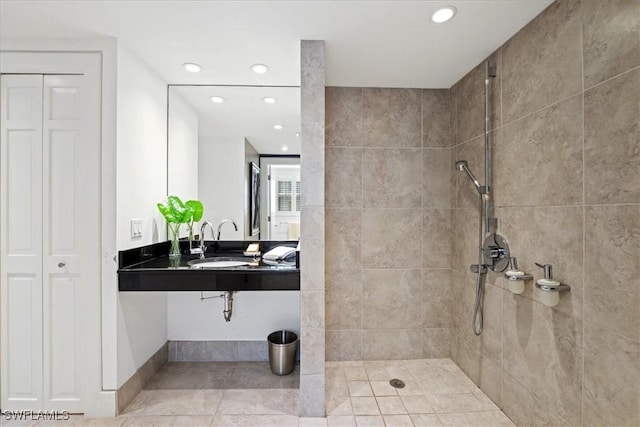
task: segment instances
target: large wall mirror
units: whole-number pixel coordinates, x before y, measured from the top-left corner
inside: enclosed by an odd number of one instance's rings
[[[237,223],[238,231],[226,223],[221,232],[221,240],[295,240],[299,238],[300,209],[300,87],[187,85],[170,85],[168,92],[168,194],[179,196],[183,200],[200,199],[204,206],[204,219],[216,226],[224,219],[231,218]]]

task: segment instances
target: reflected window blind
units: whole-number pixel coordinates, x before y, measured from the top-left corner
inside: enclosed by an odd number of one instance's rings
[[[277,181],[277,195],[278,211],[284,212],[288,212],[292,211],[292,181]]]

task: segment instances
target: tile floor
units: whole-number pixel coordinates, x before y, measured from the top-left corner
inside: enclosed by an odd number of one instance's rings
[[[290,376],[280,377],[271,374],[267,362],[210,363],[168,363],[118,418],[92,420],[74,416],[70,421],[46,422],[19,422],[2,420],[2,426],[80,426],[113,427],[191,426],[195,427],[224,426],[296,427],[381,426],[426,426],[497,427],[514,425],[496,406],[450,359],[424,359],[424,360],[365,362],[328,362],[326,369],[326,392],[327,418],[298,418],[298,368]],[[401,389],[392,388],[388,381],[394,377],[404,381],[405,387]]]

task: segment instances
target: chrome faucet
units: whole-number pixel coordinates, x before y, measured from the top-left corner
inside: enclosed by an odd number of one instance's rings
[[[220,240],[221,232],[221,228],[224,223],[231,222],[233,225],[235,229],[235,231],[238,231],[238,227],[236,223],[233,219],[228,218],[224,218],[219,224],[217,230],[217,240]]]
[[[204,243],[205,241],[205,230],[207,225],[208,225],[211,231],[212,238],[215,242],[215,238],[214,229],[212,223],[208,221],[203,221],[200,232],[200,246],[198,251],[199,253],[200,259],[204,259],[205,257],[206,247]]]

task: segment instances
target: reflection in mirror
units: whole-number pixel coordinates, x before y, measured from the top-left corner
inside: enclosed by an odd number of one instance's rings
[[[182,200],[200,199],[204,206],[203,220],[208,220],[216,226],[225,218],[232,218],[238,224],[238,232],[232,227],[222,227],[221,240],[291,240],[299,238],[300,190],[300,91],[298,87],[183,85],[169,85],[168,148],[168,194],[178,195]]]

